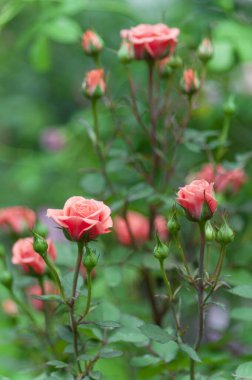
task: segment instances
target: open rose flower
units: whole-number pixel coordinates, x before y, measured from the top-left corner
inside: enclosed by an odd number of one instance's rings
[[[15,207],[11,207],[0,209],[0,227],[4,228],[5,229],[10,229],[14,232],[18,234],[20,234],[25,231],[29,229],[33,229],[35,223],[36,217],[35,213],[30,209],[25,207],[19,206],[13,206]]]
[[[215,166],[211,164],[207,164],[202,167],[201,171],[195,174],[194,177],[196,179],[204,179],[209,182],[214,182],[214,187],[216,192],[221,192],[230,191],[234,193],[238,191],[241,187],[247,180],[246,174],[242,168],[239,168],[231,170],[227,170],[220,164],[215,167]]]
[[[82,85],[82,89],[83,89],[85,95],[89,98],[98,98],[104,95],[104,94],[106,90],[106,86],[104,78],[104,73],[103,69],[97,69],[87,72],[87,73],[84,81]]]
[[[183,207],[187,215],[191,220],[196,221],[200,221],[210,219],[216,210],[217,206],[217,202],[214,196],[213,187],[213,183],[209,183],[204,180],[193,180],[190,184],[180,188],[177,194],[177,203]]]
[[[104,45],[104,43],[100,36],[98,34],[91,30],[87,30],[82,36],[82,45],[84,52],[88,55],[94,55],[98,53],[103,49]]]
[[[132,244],[132,239],[136,244],[141,245],[148,240],[150,231],[150,227],[149,220],[143,215],[137,212],[133,211],[129,211],[126,216],[127,222],[124,217],[118,216],[116,217],[114,223],[114,228],[117,238],[122,244],[127,246]],[[166,240],[168,236],[168,233],[166,221],[160,214],[154,219],[154,228],[157,233],[162,240]]]
[[[44,274],[46,267],[45,262],[39,254],[34,251],[33,246],[33,238],[23,238],[18,240],[17,240],[12,249],[12,263],[21,266],[25,272],[33,272],[39,275]],[[54,245],[50,239],[47,240],[48,246],[48,254],[52,260],[56,260],[56,250]]]
[[[113,223],[110,215],[111,211],[109,207],[104,204],[103,202],[92,199],[86,199],[80,196],[73,196],[67,200],[63,208],[64,209],[47,209],[47,216],[55,221],[59,226],[63,228],[67,236],[73,241],[79,241],[83,239],[88,240],[93,240],[99,235],[109,233]]]
[[[145,24],[141,24],[128,30],[122,30],[121,35],[122,39],[126,40],[131,43],[134,48],[135,59],[140,60],[148,59],[157,60],[169,55],[170,55],[174,52],[177,42],[177,38],[180,32],[178,28],[170,28],[164,24],[160,23],[155,25]]]

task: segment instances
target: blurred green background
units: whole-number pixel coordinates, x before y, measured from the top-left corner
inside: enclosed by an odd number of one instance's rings
[[[252,115],[251,99],[252,91],[252,2],[248,0],[124,0],[0,0],[0,82],[0,169],[1,175],[0,206],[25,205],[37,210],[49,207],[56,208],[62,206],[67,197],[74,195],[91,196],[97,184],[85,180],[88,169],[98,167],[98,162],[87,133],[86,125],[91,119],[89,103],[81,94],[81,84],[86,71],[93,67],[91,59],[85,56],[81,47],[81,34],[88,28],[94,28],[104,39],[106,46],[102,59],[109,83],[110,91],[114,98],[120,98],[129,93],[124,69],[117,61],[116,51],[120,44],[120,30],[141,23],[156,23],[161,21],[182,30],[177,52],[183,57],[185,46],[193,51],[204,36],[211,36],[215,49],[215,56],[208,66],[208,74],[200,107],[194,114],[189,126],[199,131],[212,129],[220,132],[223,122],[223,105],[230,95],[234,95],[237,110],[231,124],[229,151],[225,159],[233,161],[247,162],[246,171],[251,177]],[[237,245],[240,255],[231,254],[240,271],[236,267],[233,273],[233,284],[251,281],[250,271],[252,267],[250,243],[251,223],[243,238],[243,248]],[[252,189],[249,181],[235,201],[240,207],[241,213],[246,213],[243,220],[236,215],[237,230],[241,230],[244,222],[250,222]],[[197,150],[194,156],[189,148],[184,154],[182,166],[186,170],[206,160]],[[114,128],[111,117],[105,109],[100,107],[102,136],[109,136]],[[21,352],[11,345],[0,345],[0,354],[22,356]],[[5,333],[4,338],[8,340],[9,323],[6,318],[1,321]],[[141,80],[141,73],[137,63],[133,68],[135,79]],[[192,57],[184,63],[185,67],[198,65]],[[28,377],[14,373],[12,379],[22,380]],[[240,336],[246,342],[246,334],[252,331],[246,329]],[[14,365],[12,361],[4,363],[9,370]],[[134,122],[129,117],[126,122]],[[247,271],[242,270],[246,265]]]

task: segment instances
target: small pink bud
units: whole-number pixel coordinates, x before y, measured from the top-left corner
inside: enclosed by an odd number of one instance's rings
[[[82,36],[82,45],[84,52],[88,55],[96,55],[103,49],[104,45],[104,43],[102,39],[98,34],[91,30],[87,30]]]
[[[82,83],[83,94],[89,98],[98,98],[104,95],[106,89],[106,85],[104,79],[104,73],[103,69],[97,69],[87,72],[84,82]]]
[[[205,38],[201,43],[199,46],[198,51],[198,55],[201,61],[205,62],[209,61],[212,57],[214,52],[212,43],[209,38]]]
[[[183,77],[181,81],[181,88],[184,93],[190,96],[192,95],[199,90],[200,86],[200,81],[198,77],[196,72],[193,69],[189,68],[191,69],[186,69],[183,73]]]

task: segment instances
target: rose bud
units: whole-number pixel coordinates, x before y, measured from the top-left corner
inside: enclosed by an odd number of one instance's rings
[[[87,73],[82,85],[83,94],[89,98],[94,99],[100,98],[100,97],[104,95],[106,89],[106,85],[104,79],[104,73],[103,69],[97,69],[87,72]]]
[[[32,274],[41,275],[45,273],[46,269],[46,265],[43,259],[40,254],[36,253],[33,247],[33,238],[25,238],[17,240],[12,249],[12,263],[21,266],[25,272]],[[50,239],[47,240],[48,248],[47,253],[51,258],[54,262],[56,259],[56,249],[54,245]]]
[[[170,59],[170,57],[165,57],[165,58],[159,61],[158,64],[158,68],[161,78],[169,78],[173,74],[173,70],[169,63]]]
[[[163,58],[173,53],[176,47],[177,42],[177,38],[180,32],[178,28],[169,28],[167,25],[159,23],[154,25],[146,24],[141,24],[128,30],[121,30],[121,36],[123,40],[126,40],[131,43],[134,49],[134,55],[135,59],[140,60],[158,60]]]
[[[198,55],[199,59],[203,62],[207,62],[213,57],[214,49],[213,51],[213,46],[211,40],[207,38],[205,38],[201,43],[198,48]]]
[[[117,56],[120,62],[124,64],[130,63],[134,58],[134,51],[133,47],[131,43],[125,40],[123,40],[119,49],[117,53]]]
[[[86,250],[83,260],[83,264],[86,269],[88,273],[91,273],[94,268],[96,267],[98,260],[99,257],[98,256],[96,253],[96,251],[91,249],[90,249],[87,245]]]
[[[92,199],[86,199],[80,196],[73,196],[67,200],[63,208],[64,209],[47,209],[47,216],[53,219],[56,224],[62,228],[65,235],[70,241],[89,241],[94,239],[99,235],[109,233],[113,223],[110,215],[111,211],[109,207],[104,204],[103,202]]]
[[[177,235],[179,231],[181,226],[180,225],[178,221],[176,211],[174,211],[169,219],[167,224],[169,232],[171,236],[175,236]]]
[[[229,244],[230,243],[234,240],[234,232],[230,227],[227,222],[225,218],[224,217],[224,221],[220,228],[218,230],[216,234],[216,241],[222,245],[224,246]]]
[[[175,70],[181,67],[183,62],[182,61],[181,57],[177,55],[172,55],[171,57],[170,55],[169,62],[169,66],[173,69]]]
[[[215,231],[211,224],[212,223],[208,220],[205,225],[205,235],[206,241],[211,242],[209,241],[214,241],[215,239]]]
[[[87,30],[82,36],[82,46],[85,53],[86,54],[92,56],[97,55],[103,49],[104,45],[104,43],[101,37],[95,32],[91,30]]]
[[[177,194],[177,203],[182,206],[185,211],[187,218],[192,221],[198,222],[205,221],[211,218],[216,210],[217,206],[217,202],[215,198],[214,199],[213,183],[209,183],[204,180],[195,180],[188,185],[181,187]]]
[[[234,101],[234,97],[232,96],[230,96],[226,103],[225,102],[223,109],[224,107],[224,111],[225,115],[229,116],[230,117],[234,114],[236,110],[236,106]]]
[[[45,256],[46,256],[48,248],[48,244],[46,240],[41,236],[38,234],[33,232],[33,247],[34,251],[41,255],[42,257]]]
[[[188,69],[183,71],[183,77],[181,80],[180,84],[182,91],[186,94],[190,96],[197,92],[199,90],[200,86],[200,81],[198,77],[196,72],[192,69]]]
[[[156,245],[154,249],[154,257],[157,259],[161,261],[165,260],[168,256],[169,252],[169,247],[164,243],[160,241],[158,234],[156,234]]]

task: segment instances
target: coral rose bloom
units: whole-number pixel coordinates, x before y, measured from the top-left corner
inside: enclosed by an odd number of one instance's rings
[[[129,41],[133,45],[135,54],[135,58],[139,60],[148,59],[152,59],[157,60],[162,58],[173,53],[175,49],[177,42],[177,38],[180,32],[178,28],[169,28],[167,25],[159,23],[154,25],[145,24],[141,24],[128,30],[121,30],[121,37]]]
[[[24,231],[29,229],[33,229],[35,223],[36,217],[35,213],[30,209],[25,207],[17,206],[13,206],[15,207],[11,207],[0,209],[0,227],[12,229],[15,233],[20,234]]]
[[[47,209],[47,216],[55,221],[59,226],[63,228],[72,241],[79,241],[83,239],[91,240],[95,238],[99,235],[109,233],[113,223],[110,215],[112,210],[102,202],[91,199],[86,199],[80,196],[73,196],[67,200],[62,210],[56,209]]]
[[[143,215],[137,212],[133,211],[129,211],[126,216],[127,220],[127,224],[123,217],[117,216],[114,221],[114,229],[117,237],[119,241],[124,245],[131,245],[132,241],[131,234],[135,242],[140,245],[147,241],[149,236],[149,232],[150,228],[148,219]]]
[[[39,254],[34,251],[33,246],[33,238],[25,238],[15,241],[17,242],[13,245],[12,252],[13,254],[12,259],[12,263],[17,265],[21,265],[25,272],[29,272],[30,270],[34,272],[39,275],[41,275],[45,272],[46,266],[43,259]],[[47,240],[48,246],[48,254],[54,261],[56,258],[56,250],[54,245],[50,239]]]
[[[190,184],[180,188],[177,194],[177,203],[183,207],[187,214],[192,220],[197,221],[209,219],[211,218],[217,207],[217,202],[214,196],[213,187],[213,183],[209,183],[204,180],[193,180]],[[207,215],[202,215],[203,207],[206,203],[208,207],[208,211]]]

